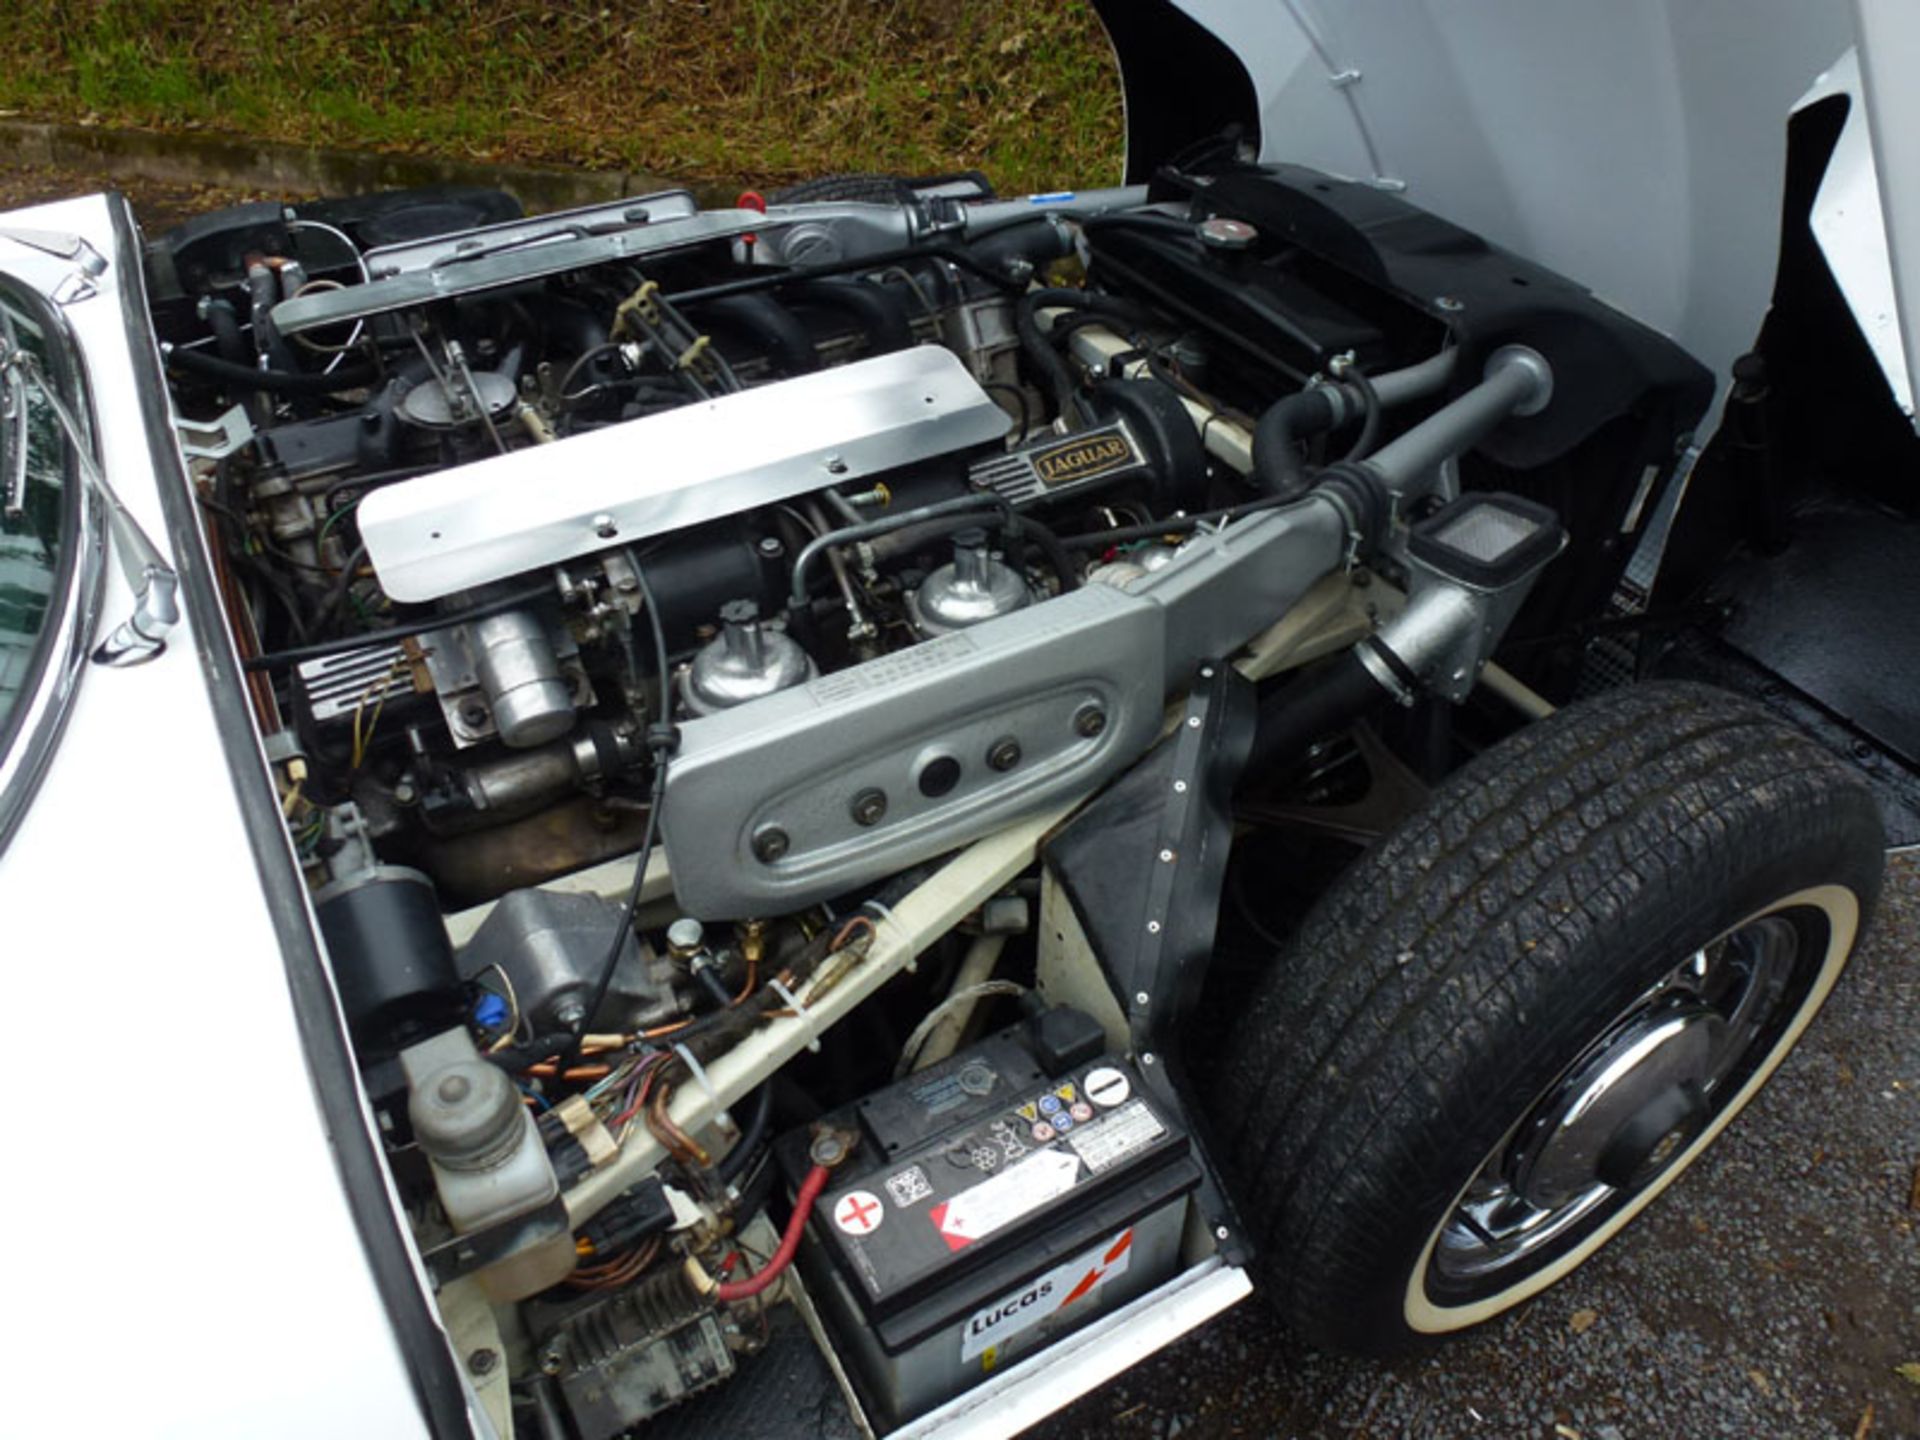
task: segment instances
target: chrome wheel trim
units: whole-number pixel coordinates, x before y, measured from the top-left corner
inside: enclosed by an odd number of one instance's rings
[[[1478,1324],[1540,1292],[1568,1274],[1629,1223],[1708,1146],[1754,1096],[1791,1049],[1832,990],[1854,945],[1861,918],[1860,898],[1846,886],[1829,884],[1795,892],[1761,909],[1727,930],[1729,936],[1763,919],[1803,908],[1818,911],[1826,923],[1825,946],[1805,990],[1797,996],[1770,1048],[1750,1067],[1738,1067],[1720,1078],[1720,1103],[1713,1109],[1704,1128],[1636,1190],[1586,1199],[1579,1213],[1570,1213],[1557,1227],[1557,1239],[1570,1242],[1561,1253],[1530,1270],[1513,1263],[1506,1283],[1490,1280],[1491,1291],[1466,1300],[1435,1299],[1428,1289],[1442,1237],[1455,1224],[1491,1161],[1502,1156],[1536,1112],[1538,1100],[1521,1122],[1508,1132],[1454,1198],[1432,1232],[1409,1274],[1402,1311],[1410,1328],[1423,1333],[1445,1333]],[[1536,1261],[1548,1242],[1536,1237],[1529,1248]],[[1580,1070],[1591,1049],[1563,1073],[1562,1079]],[[1629,1016],[1646,1002],[1645,994],[1629,1010]],[[1696,952],[1685,959],[1676,971],[1695,961]],[[1741,1051],[1751,1055],[1751,1033]]]

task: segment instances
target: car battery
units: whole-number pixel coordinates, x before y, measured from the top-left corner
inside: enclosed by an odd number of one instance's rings
[[[1187,1197],[1201,1176],[1184,1128],[1168,1108],[1146,1095],[1133,1066],[1108,1053],[1099,1026],[1078,1011],[1057,1009],[987,1039],[823,1119],[821,1123],[857,1133],[858,1144],[816,1203],[802,1255],[803,1271],[871,1417],[888,1426],[902,1424],[1172,1277],[1178,1271]],[[810,1129],[782,1138],[781,1161],[793,1183],[805,1172]]]

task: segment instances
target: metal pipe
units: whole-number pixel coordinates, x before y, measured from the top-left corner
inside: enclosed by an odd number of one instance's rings
[[[1538,353],[1521,346],[1507,346],[1496,352],[1488,362],[1484,380],[1381,448],[1363,464],[1393,490],[1404,495],[1421,487],[1444,460],[1467,450],[1509,417],[1536,414],[1550,400],[1552,384],[1551,369]]]
[[[1531,719],[1543,719],[1555,713],[1556,707],[1548,700],[1497,663],[1490,661],[1483,666],[1478,681],[1488,692],[1497,696]]]
[[[865,617],[843,554],[838,547],[829,546],[826,551],[828,562],[848,617],[848,635],[853,640],[871,639],[878,633],[876,627]],[[819,504],[809,502],[807,509],[809,518],[817,532],[824,534],[831,533]],[[836,492],[830,489],[825,493],[836,499],[840,499]],[[857,513],[854,517],[854,524],[861,523]]]
[[[1051,212],[1067,212],[1074,215],[1088,215],[1146,205],[1148,195],[1147,185],[1135,185],[1076,192],[1054,192],[970,204],[965,207],[964,229],[969,236],[976,236],[999,229],[1006,225],[1039,218]]]
[[[808,572],[821,554],[835,547],[874,537],[924,521],[987,509],[998,510],[1010,523],[1015,517],[1012,507],[1002,496],[979,493],[933,503],[825,533],[808,542],[795,559],[791,579],[790,604],[797,608],[806,605]]]
[[[1460,354],[1458,349],[1450,347],[1410,366],[1372,376],[1370,380],[1380,404],[1388,408],[1431,395],[1441,389],[1452,376]]]

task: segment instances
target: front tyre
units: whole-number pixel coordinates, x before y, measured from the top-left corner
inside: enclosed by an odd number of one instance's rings
[[[1570,1273],[1667,1187],[1743,1108],[1792,1047],[1837,980],[1879,888],[1885,842],[1871,792],[1829,753],[1751,704],[1703,686],[1632,686],[1559,712],[1498,745],[1439,785],[1424,808],[1355,864],[1323,898],[1236,1025],[1214,1099],[1216,1112],[1241,1116],[1227,1147],[1238,1196],[1255,1233],[1266,1296],[1304,1337],[1343,1348],[1389,1354],[1501,1314]]]

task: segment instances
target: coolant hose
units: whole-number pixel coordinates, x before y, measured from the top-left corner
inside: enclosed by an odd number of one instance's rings
[[[1323,660],[1302,672],[1294,681],[1260,702],[1256,718],[1256,728],[1244,771],[1250,778],[1303,754],[1314,741],[1342,729],[1393,698],[1362,661],[1354,648]]]
[[[1094,291],[1061,287],[1040,287],[1024,293],[1015,308],[1015,330],[1023,351],[1045,379],[1062,414],[1069,413],[1084,422],[1091,419],[1079,398],[1071,365],[1056,349],[1038,323],[1038,311],[1045,308],[1064,308],[1090,312],[1130,325],[1150,318],[1141,306],[1124,299]]]
[[[810,373],[819,370],[820,362],[812,338],[796,316],[781,303],[764,294],[742,294],[701,301],[697,308],[697,314],[725,329],[749,336],[764,346],[779,371],[789,376]]]
[[[1310,484],[1303,461],[1295,448],[1297,441],[1333,430],[1358,414],[1366,419],[1361,435],[1344,459],[1354,462],[1370,454],[1379,436],[1381,411],[1438,393],[1451,377],[1459,352],[1448,348],[1416,364],[1368,378],[1353,371],[1354,380],[1322,383],[1281,398],[1263,412],[1256,423],[1251,444],[1254,482],[1267,494],[1294,499],[1305,493]]]
[[[842,279],[816,279],[796,283],[788,292],[790,299],[843,312],[851,316],[867,334],[871,353],[877,354],[908,348],[915,342],[908,310],[902,299],[884,288],[866,281]]]
[[[212,300],[207,304],[205,316],[209,328],[213,333],[220,356],[231,363],[244,364],[249,352],[235,311],[231,303],[225,300]]]
[[[344,365],[329,373],[303,373],[279,370],[260,370],[192,350],[175,347],[165,352],[166,363],[173,368],[234,387],[290,395],[322,395],[368,385],[378,379],[378,372],[372,364]]]
[[[1310,483],[1296,443],[1310,435],[1322,434],[1334,429],[1339,417],[1334,397],[1326,386],[1315,386],[1283,397],[1261,413],[1253,432],[1251,450],[1254,480],[1264,492],[1279,497],[1296,497],[1305,493]]]

